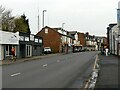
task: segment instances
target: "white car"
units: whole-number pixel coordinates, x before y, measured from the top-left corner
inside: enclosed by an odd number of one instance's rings
[[[49,54],[53,52],[52,51],[50,47],[44,47],[44,52],[45,54]]]

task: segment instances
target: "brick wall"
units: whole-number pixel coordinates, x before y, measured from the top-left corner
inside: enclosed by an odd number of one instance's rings
[[[85,40],[84,33],[78,33],[78,40],[80,41],[80,45],[81,43],[84,47],[85,45]]]
[[[108,40],[105,36],[103,39],[103,45],[107,46],[108,48]]]

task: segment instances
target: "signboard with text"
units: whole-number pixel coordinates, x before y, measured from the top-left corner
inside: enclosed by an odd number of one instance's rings
[[[19,44],[19,33],[18,32],[16,33],[9,32],[1,31],[0,32],[0,44]]]

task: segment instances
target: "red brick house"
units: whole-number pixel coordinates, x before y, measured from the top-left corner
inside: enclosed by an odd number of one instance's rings
[[[37,33],[37,36],[39,36],[43,38],[43,46],[46,47],[51,47],[53,53],[57,53],[62,52],[63,46],[64,46],[68,46],[69,42],[68,39],[69,41],[70,37],[66,35],[64,35],[58,32],[56,29],[48,27],[47,25],[46,27],[42,28],[42,30]],[[63,39],[65,39],[66,40],[61,40],[64,38],[62,37],[67,37]],[[64,45],[63,45],[63,41],[64,41]]]
[[[85,45],[85,38],[84,33],[82,33],[78,32],[78,40],[79,40],[81,45],[84,47]]]
[[[109,44],[108,46],[108,41],[107,37],[103,37],[102,43],[100,44],[104,47],[102,48],[106,48],[107,47],[108,49]]]

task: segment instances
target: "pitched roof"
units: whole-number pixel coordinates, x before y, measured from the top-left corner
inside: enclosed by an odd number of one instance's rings
[[[61,35],[64,36],[68,37],[73,38],[72,36],[68,35],[66,35],[59,33],[57,29],[59,28],[51,28],[47,26],[43,27],[45,28],[41,28],[43,29],[36,34],[37,35],[43,30],[46,28],[48,28],[52,30]]]

